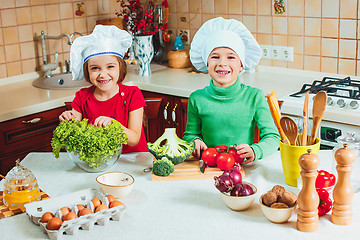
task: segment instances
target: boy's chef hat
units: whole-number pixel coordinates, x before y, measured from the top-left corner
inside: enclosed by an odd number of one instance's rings
[[[118,56],[122,58],[132,43],[132,38],[130,34],[126,31],[122,30],[115,26],[110,26],[96,25],[93,31],[90,35],[84,36],[79,37],[75,39],[71,47],[70,52],[71,69],[73,77],[73,80],[78,80],[84,78],[83,69],[83,65],[89,58],[100,55],[114,55]]]
[[[245,69],[253,69],[255,65],[259,62],[262,55],[261,49],[259,45],[247,28],[239,21],[233,19],[227,20],[219,16],[218,18],[212,19],[204,23],[196,33],[192,41],[190,49],[190,59],[195,68],[202,72],[207,72],[207,63],[208,57],[213,49],[219,47],[228,47],[235,51],[239,57]]]

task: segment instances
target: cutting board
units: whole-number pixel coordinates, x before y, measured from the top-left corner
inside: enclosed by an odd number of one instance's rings
[[[181,180],[204,179],[213,179],[214,176],[219,176],[224,172],[217,167],[208,167],[206,168],[204,173],[201,173],[201,172],[199,168],[199,159],[195,158],[193,156],[186,160],[182,163],[174,166],[174,172],[169,175],[170,176],[165,177],[157,176],[153,174],[152,175],[151,179],[153,180],[151,181],[168,181]],[[241,166],[241,173],[243,178],[245,177],[245,173],[243,168]]]
[[[26,209],[22,207],[23,208],[19,208],[13,209],[6,206],[3,201],[3,191],[0,191],[0,219],[8,217],[22,213],[26,211]],[[47,199],[50,198],[47,194],[40,189],[41,200]]]

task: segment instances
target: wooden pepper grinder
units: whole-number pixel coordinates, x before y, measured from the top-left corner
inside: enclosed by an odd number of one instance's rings
[[[344,147],[339,149],[335,153],[335,160],[338,162],[336,167],[338,174],[338,180],[333,191],[333,197],[334,201],[333,206],[331,217],[331,221],[335,224],[342,225],[347,225],[351,223],[352,219],[352,208],[353,190],[351,185],[350,180],[352,169],[352,163],[356,160],[356,155],[355,151],[349,148],[347,144],[343,144]]]
[[[318,174],[317,169],[320,163],[320,159],[316,154],[312,154],[311,149],[307,149],[308,153],[301,155],[299,159],[299,164],[301,168],[301,176],[303,185],[301,190],[298,196],[298,206],[297,225],[297,229],[304,232],[312,232],[318,230],[318,215],[319,197],[316,191],[315,184],[316,178]]]

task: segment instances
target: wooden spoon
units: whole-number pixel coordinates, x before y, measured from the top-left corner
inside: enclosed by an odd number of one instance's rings
[[[296,145],[296,141],[298,134],[298,127],[296,123],[292,118],[287,116],[283,116],[280,120],[280,124],[286,136],[290,142],[291,145]]]
[[[308,112],[309,96],[309,92],[306,92],[304,103],[303,112],[303,129],[301,145],[304,146],[308,145],[307,144],[307,137],[308,119]]]
[[[327,100],[327,93],[324,91],[319,91],[315,96],[313,102],[313,107],[312,111],[313,119],[313,125],[311,133],[310,142],[309,140],[310,145],[313,145],[315,143],[319,127],[321,122],[326,108]]]
[[[281,141],[285,144],[289,145],[289,143],[283,130],[280,124],[280,118],[281,114],[279,104],[277,99],[276,94],[274,90],[271,91],[271,92],[266,95],[267,100],[271,114],[273,118],[275,124],[277,128],[281,138]]]

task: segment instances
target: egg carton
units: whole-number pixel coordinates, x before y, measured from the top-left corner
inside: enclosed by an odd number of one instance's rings
[[[80,229],[85,230],[92,230],[95,224],[102,226],[106,225],[111,220],[116,221],[120,221],[124,215],[125,207],[124,205],[117,206],[109,209],[105,209],[98,212],[86,215],[68,221],[64,221],[59,230],[50,230],[46,229],[47,223],[40,222],[41,216],[46,212],[50,212],[55,213],[55,216],[61,217],[61,213],[60,208],[66,206],[70,207],[74,211],[72,206],[76,206],[78,204],[82,204],[90,209],[94,212],[94,207],[91,201],[94,198],[99,198],[104,203],[108,205],[108,201],[105,195],[103,195],[98,189],[87,189],[66,195],[30,203],[25,204],[26,212],[34,224],[39,225],[43,232],[47,234],[50,239],[60,239],[65,234],[72,235],[76,235]]]

